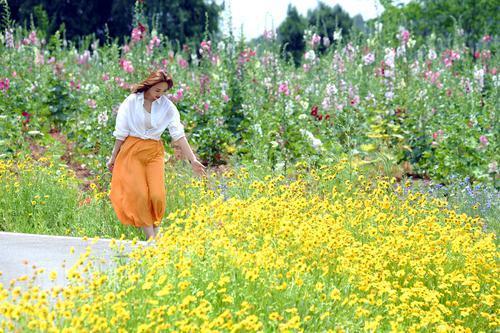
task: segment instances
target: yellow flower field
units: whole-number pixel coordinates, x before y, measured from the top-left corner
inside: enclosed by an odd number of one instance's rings
[[[92,270],[85,257],[68,274],[72,286],[44,292],[35,287],[25,292],[15,285],[0,287],[0,326],[3,331],[94,332],[427,332],[492,332],[498,329],[498,272],[495,234],[482,232],[482,221],[448,209],[445,202],[414,193],[404,196],[402,188],[385,179],[368,180],[359,174],[351,181],[341,176],[345,165],[300,172],[292,180],[281,176],[252,181],[244,170],[230,178],[234,179],[226,191],[241,187],[248,195],[224,197],[220,187],[214,192],[206,182],[199,181],[192,184],[199,194],[198,204],[170,213],[164,224],[162,236],[149,246],[139,248],[130,254],[130,259],[111,272],[93,273],[91,279],[84,279],[86,271]]]

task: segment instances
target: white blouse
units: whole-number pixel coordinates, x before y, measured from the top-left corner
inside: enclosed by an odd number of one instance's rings
[[[167,97],[163,95],[152,103],[151,108],[151,128],[147,128],[145,111],[143,106],[144,100],[144,93],[132,93],[122,102],[118,110],[115,129],[112,135],[119,140],[124,140],[128,136],[133,136],[146,139],[160,140],[162,133],[168,128],[172,140],[175,141],[185,136],[184,127],[180,121],[180,115],[175,105]]]

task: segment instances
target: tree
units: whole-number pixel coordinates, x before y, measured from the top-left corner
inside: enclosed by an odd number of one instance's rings
[[[36,26],[47,30],[47,34],[52,34],[64,24],[67,38],[72,39],[95,33],[100,39],[104,40],[104,26],[108,25],[111,37],[118,37],[122,38],[131,34],[135,0],[114,0],[110,1],[92,0],[81,1],[77,0],[52,1],[48,0],[10,0],[9,4],[13,19],[22,24],[30,24],[32,15]],[[151,0],[144,2],[148,26],[157,28],[159,33],[163,33],[171,39],[184,43],[190,39],[202,40],[206,27],[208,32],[215,33],[219,32],[219,16],[224,7],[218,5],[214,2],[209,3],[203,0]]]
[[[289,58],[289,54],[291,54],[295,64],[299,65],[305,49],[304,33],[307,23],[304,17],[302,17],[294,6],[289,5],[287,11],[287,16],[281,25],[277,28],[278,38],[282,48],[286,55],[286,58]]]
[[[307,18],[308,16],[308,22],[310,26],[315,26],[318,34],[322,37],[327,36],[332,42],[334,32],[341,29],[341,34],[344,40],[348,37],[353,26],[353,21],[347,12],[346,12],[338,5],[331,7],[321,2],[319,2],[317,7],[313,10],[308,11]],[[319,51],[322,52],[327,48],[320,44]]]
[[[500,3],[495,0],[415,0],[404,6],[400,5],[395,7],[390,0],[382,0],[381,2],[384,7],[385,11],[378,20],[382,22],[384,26],[384,34],[390,38],[394,38],[398,31],[400,25],[412,31],[413,35],[420,41],[424,41],[424,39],[433,33],[437,36],[447,38],[456,34],[458,29],[462,29],[467,45],[472,48],[475,48],[477,42],[486,34],[494,35],[498,33],[499,29],[500,15]]]

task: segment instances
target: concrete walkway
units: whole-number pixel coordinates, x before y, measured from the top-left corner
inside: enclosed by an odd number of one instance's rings
[[[24,275],[28,275],[28,280],[15,282],[15,286],[28,287],[28,281],[34,276],[34,271],[43,267],[45,271],[37,276],[33,284],[43,289],[49,289],[54,286],[65,286],[68,282],[66,278],[67,272],[86,250],[90,246],[90,255],[88,260],[92,260],[95,267],[102,270],[110,268],[116,265],[117,259],[123,260],[128,252],[139,246],[147,246],[146,242],[138,241],[134,246],[131,241],[115,241],[119,245],[124,244],[125,249],[123,253],[119,253],[117,249],[110,249],[110,239],[102,239],[96,240],[91,238],[87,240],[77,237],[54,236],[5,232],[0,232],[0,277],[0,283],[7,289],[10,285],[11,280],[16,279]],[[52,270],[58,273],[55,281],[51,281],[49,277]],[[73,246],[74,252],[70,253]]]

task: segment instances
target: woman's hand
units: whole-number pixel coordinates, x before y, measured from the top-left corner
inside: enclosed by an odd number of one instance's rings
[[[113,158],[110,158],[106,164],[106,166],[111,173],[113,170],[114,165],[115,161]]]
[[[190,162],[193,170],[195,173],[201,176],[206,176],[205,168],[206,168],[203,164],[196,159],[195,159]]]

